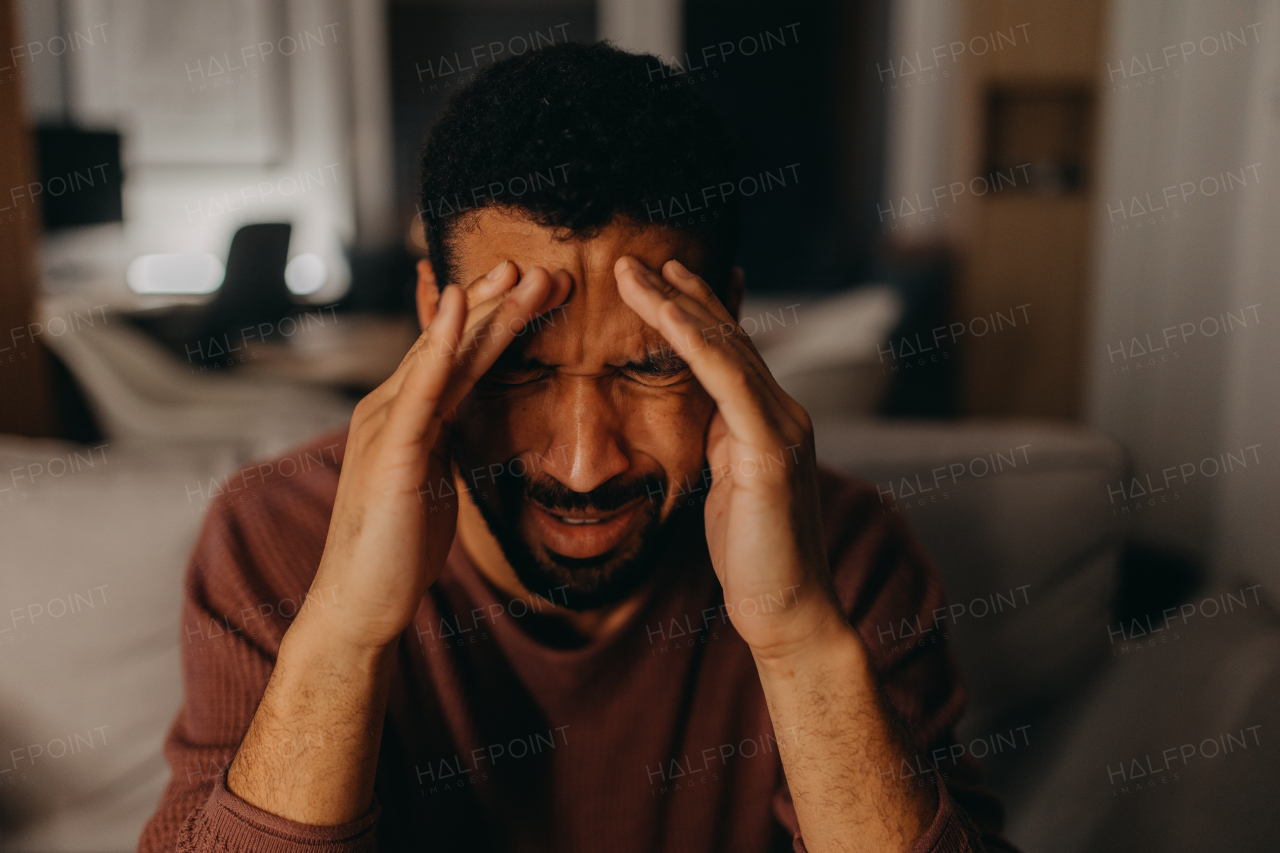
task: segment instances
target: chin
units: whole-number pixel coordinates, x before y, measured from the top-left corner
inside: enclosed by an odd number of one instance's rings
[[[672,560],[669,546],[674,537],[673,520],[662,520],[647,508],[630,520],[628,532],[616,539],[607,530],[610,547],[594,553],[584,553],[582,548],[573,554],[565,554],[555,549],[544,534],[545,521],[530,517],[535,510],[523,507],[517,524],[506,523],[492,507],[478,501],[481,514],[520,582],[529,592],[541,595],[557,605],[580,613],[623,603]]]
[[[509,547],[502,536],[497,537],[509,562],[522,584],[531,591],[549,589],[558,594],[552,600],[569,609],[581,612],[616,605],[630,598],[657,570],[660,564],[662,525],[656,517],[646,514],[621,536],[612,531],[584,530],[580,535],[567,537],[548,537],[544,535],[545,523],[519,524],[518,542]],[[602,549],[590,547],[599,541],[609,546]]]

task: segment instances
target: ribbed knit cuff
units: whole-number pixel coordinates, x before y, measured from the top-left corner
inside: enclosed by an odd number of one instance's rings
[[[183,827],[179,835],[178,850],[187,853],[198,851],[234,851],[238,853],[371,853],[376,850],[375,833],[380,807],[375,802],[367,815],[355,821],[335,826],[320,826],[298,823],[266,812],[248,803],[229,791],[225,784],[225,778],[219,776],[208,801]]]
[[[931,825],[916,841],[910,853],[969,853],[981,847],[975,848],[970,834],[966,830],[965,822],[961,817],[940,774],[935,771],[933,777],[936,782],[939,803],[938,810]]]

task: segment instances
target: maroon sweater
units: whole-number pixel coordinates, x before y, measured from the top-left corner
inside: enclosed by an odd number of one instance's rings
[[[363,819],[338,827],[300,825],[256,809],[227,791],[224,775],[262,696],[283,636],[300,605],[326,606],[340,590],[309,590],[325,542],[346,434],[325,435],[300,451],[228,477],[204,524],[186,579],[182,621],[186,700],[165,742],[172,778],[140,841],[139,851],[546,851],[669,851],[755,853],[804,849],[753,657],[731,624],[705,549],[670,563],[627,624],[607,638],[572,647],[539,642],[529,629],[540,616],[501,595],[478,573],[457,544],[399,644],[377,769],[375,806]],[[887,695],[912,730],[919,753],[903,766],[883,768],[882,784],[938,786],[941,804],[935,820],[914,851],[1005,850],[998,802],[974,786],[975,767],[948,760],[952,729],[966,701],[944,643],[891,647],[882,643],[873,628],[919,617],[926,626],[945,599],[937,575],[897,514],[886,514],[873,488],[822,472],[821,500],[828,553],[842,604],[864,638]],[[317,732],[282,750],[326,747],[326,732]]]

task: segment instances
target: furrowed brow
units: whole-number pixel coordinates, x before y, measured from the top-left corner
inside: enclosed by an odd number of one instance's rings
[[[525,354],[515,349],[506,349],[497,359],[493,367],[504,371],[543,371],[550,370],[551,366],[537,358]]]
[[[689,370],[688,363],[671,349],[664,347],[660,349],[650,350],[642,360],[626,362],[621,368],[633,373],[656,375],[675,375]]]

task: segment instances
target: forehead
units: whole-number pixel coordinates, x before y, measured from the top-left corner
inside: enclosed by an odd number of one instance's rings
[[[663,338],[623,302],[617,290],[613,264],[623,255],[632,255],[660,275],[662,264],[675,257],[692,270],[705,276],[705,255],[698,241],[674,229],[615,222],[588,239],[557,239],[557,231],[537,225],[520,214],[485,208],[456,230],[451,245],[460,281],[468,284],[504,260],[513,261],[523,276],[539,265],[551,272],[565,270],[574,282],[565,306],[552,311],[537,333],[521,338],[519,350],[551,365],[582,362],[619,364],[661,347]]]

